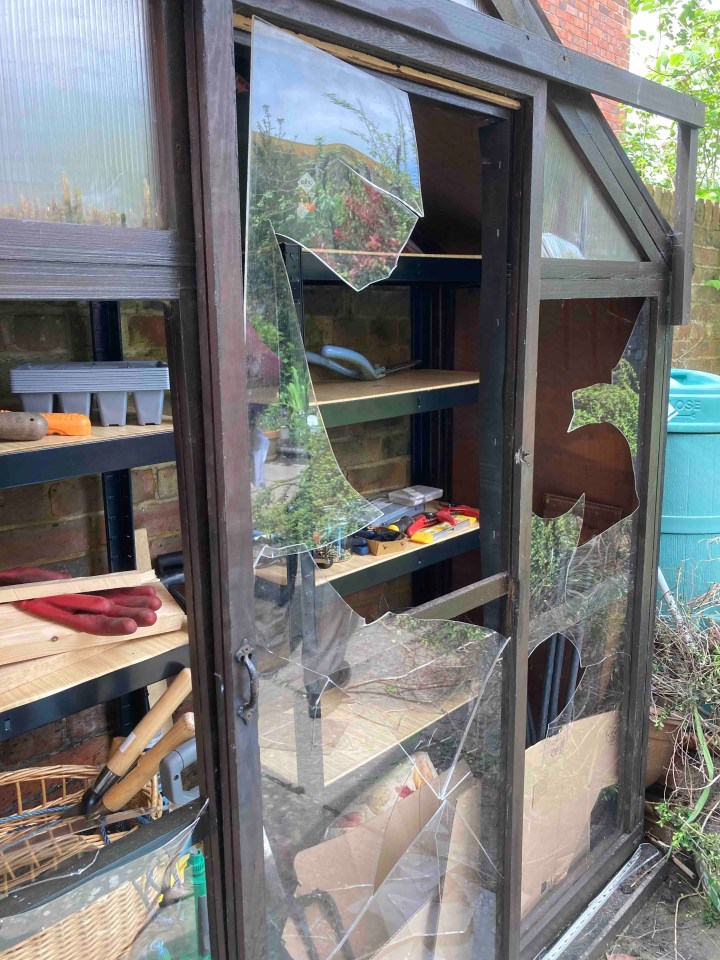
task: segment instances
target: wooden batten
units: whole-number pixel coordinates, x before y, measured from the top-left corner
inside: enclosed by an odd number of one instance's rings
[[[400,78],[404,78],[481,101],[514,110],[519,110],[522,104],[516,99],[449,78],[427,73],[405,65],[395,64],[371,55],[299,33],[293,33],[300,39],[349,63]],[[252,18],[239,14],[233,14],[234,28],[252,33]]]

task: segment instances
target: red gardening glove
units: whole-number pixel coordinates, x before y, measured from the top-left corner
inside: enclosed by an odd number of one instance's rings
[[[152,626],[158,619],[155,611],[163,604],[151,586],[105,591],[95,594],[69,594],[17,602],[16,606],[24,611],[83,633],[101,636],[122,636],[134,634],[139,626]]]

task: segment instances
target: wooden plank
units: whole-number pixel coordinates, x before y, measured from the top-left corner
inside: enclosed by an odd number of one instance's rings
[[[698,131],[680,123],[678,130],[677,157],[673,225],[673,245],[672,274],[670,298],[670,325],[682,325],[690,322],[691,318],[690,310],[693,269],[693,244],[696,202],[696,173],[698,153]]]
[[[570,260],[548,258],[541,261],[541,277],[542,281],[559,279],[570,280],[624,280],[637,278],[663,280],[667,278],[668,272],[666,265],[659,261],[646,262],[642,261],[624,262],[603,260],[597,261],[576,259]]]
[[[20,601],[55,596],[93,592],[146,585],[161,586],[153,570],[135,570],[92,576],[80,577],[61,580],[53,580],[0,587],[0,604],[15,603]],[[4,615],[2,609],[0,609],[0,616]]]
[[[540,297],[544,300],[577,299],[606,299],[616,297],[656,297],[661,295],[667,286],[667,281],[651,278],[578,279],[542,279]]]
[[[97,648],[89,647],[81,650],[41,657],[16,663],[0,665],[0,689],[9,690],[23,684],[57,672],[71,666],[97,654]]]
[[[119,637],[102,637],[77,632],[71,629],[34,616],[6,603],[0,610],[0,664],[13,664],[42,657],[90,648],[97,648],[119,643]],[[139,627],[132,637],[138,639],[179,630],[184,626],[185,616],[173,597],[158,583],[155,587],[164,604],[157,612],[157,621],[153,626]]]
[[[563,45],[447,0],[416,0],[411,4],[399,4],[393,0],[256,0],[239,4],[241,9],[266,17],[277,24],[305,31],[310,28],[329,41],[343,43],[347,36],[353,37],[353,45],[377,55],[391,53],[399,60],[415,59],[427,70],[427,64],[435,65],[421,45],[428,39],[444,46],[444,66],[450,72],[460,53],[472,52],[497,63],[500,68],[510,64],[517,70],[550,80],[554,80],[698,127],[704,124],[704,105],[696,99],[632,74],[621,68],[575,51]],[[520,92],[511,84],[504,87],[508,93]]]
[[[314,37],[296,33],[298,38],[349,63],[385,74],[406,78],[445,90],[461,94],[482,101],[517,111],[521,105],[518,100],[462,82],[428,73],[406,65],[396,64],[366,53],[333,43],[326,42]],[[234,13],[234,28],[248,32],[252,31],[252,18]]]
[[[17,441],[0,443],[0,456],[43,450],[53,450],[63,447],[71,447],[85,444],[126,439],[173,432],[172,422],[169,417],[165,417],[162,424],[144,426],[133,424],[105,427],[93,426],[89,435],[80,437],[48,436],[39,441]]]
[[[314,380],[313,385],[318,405],[361,401],[361,400],[469,385],[479,384],[479,374],[471,372],[432,370],[410,370],[397,372],[380,379],[371,381],[339,380]]]
[[[429,601],[408,611],[408,614],[418,619],[453,619],[479,607],[505,596],[508,591],[508,577],[506,573],[500,573],[467,586],[462,587],[443,596]]]
[[[145,571],[152,572],[152,566],[147,529],[142,528],[135,530],[135,547],[136,569],[139,571]]]
[[[83,683],[150,659],[163,653],[186,645],[189,640],[185,629],[143,638],[136,638],[114,643],[94,650],[92,656],[65,665],[53,672],[10,688],[0,687],[0,710],[7,711],[47,698]]]

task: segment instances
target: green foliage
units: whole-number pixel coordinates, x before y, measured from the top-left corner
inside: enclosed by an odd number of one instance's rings
[[[630,11],[656,13],[658,20],[657,31],[652,35],[641,29],[635,36],[646,44],[652,42],[655,54],[647,65],[647,77],[703,101],[706,106],[706,127],[700,131],[697,179],[699,198],[720,202],[720,10],[712,8],[715,0],[630,0]],[[672,189],[675,170],[675,145],[674,126],[661,118],[631,108],[620,140],[646,183]]]
[[[638,376],[631,363],[623,357],[613,372],[612,384],[602,383],[574,391],[574,414],[572,422],[572,429],[591,424],[608,422],[617,427],[627,440],[633,457],[637,456],[637,446],[639,427],[639,381]]]

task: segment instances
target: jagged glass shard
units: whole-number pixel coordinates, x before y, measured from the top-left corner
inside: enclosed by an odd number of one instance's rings
[[[498,810],[504,787],[501,729],[502,655],[508,640],[489,629],[461,622],[418,620],[408,615],[388,614],[369,624],[349,607],[306,554],[256,570],[257,667],[261,670],[259,724],[265,826],[274,863],[285,893],[268,906],[269,939],[292,957],[348,957],[430,956],[434,939],[456,958],[493,957],[495,904],[501,879]]]

